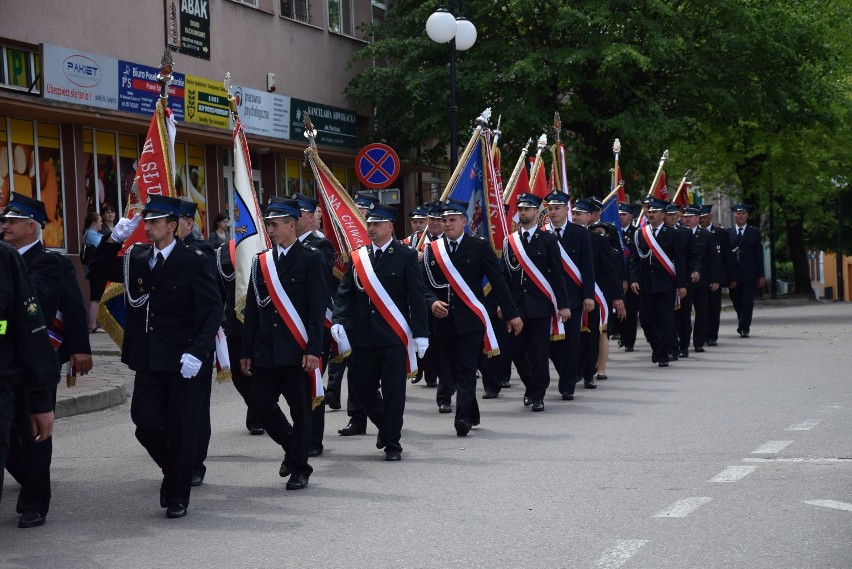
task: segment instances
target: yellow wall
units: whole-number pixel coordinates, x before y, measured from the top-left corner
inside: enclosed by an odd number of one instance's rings
[[[836,258],[834,253],[825,252],[823,260],[825,283],[825,287],[832,287],[833,291],[833,298],[837,300],[837,279]],[[843,259],[844,299],[846,301],[852,300],[852,296],[849,295],[852,293],[852,259],[848,255],[844,255]]]

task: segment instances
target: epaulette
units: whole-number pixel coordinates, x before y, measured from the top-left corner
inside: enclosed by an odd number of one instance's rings
[[[305,246],[309,249],[313,251],[317,251],[319,250],[315,247],[314,246],[305,244]]]
[[[201,250],[197,249],[193,249],[196,254],[200,256],[201,255],[203,254]]]

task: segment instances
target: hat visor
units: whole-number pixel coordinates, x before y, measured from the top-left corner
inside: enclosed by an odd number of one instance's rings
[[[646,205],[646,209],[648,212],[663,211],[664,211],[664,208],[656,207],[648,205],[647,207]]]
[[[538,205],[533,203],[527,202],[522,202],[517,204],[518,209],[519,208],[529,208],[538,209],[539,207]]]
[[[154,211],[147,211],[147,212],[143,210],[142,215],[142,220],[152,220],[167,217],[174,214],[169,213]]]
[[[428,217],[424,215],[413,215],[408,217],[411,219],[425,219]]]
[[[30,215],[25,214],[12,209],[8,209],[0,214],[0,219],[4,219],[8,218],[13,219],[35,219]]]
[[[366,218],[366,222],[370,223],[385,222],[391,222],[391,220],[383,217],[372,215],[371,215]]]
[[[269,212],[263,215],[263,219],[269,219],[289,217],[296,219],[296,216],[292,213],[273,211],[274,212]]]

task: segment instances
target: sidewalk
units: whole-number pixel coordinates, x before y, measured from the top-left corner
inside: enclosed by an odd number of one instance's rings
[[[120,362],[120,350],[106,333],[89,334],[93,358],[93,369],[88,375],[78,377],[76,386],[71,388],[67,387],[65,378],[61,377],[57,393],[55,416],[59,418],[106,409],[125,403],[128,398],[127,385],[132,385],[133,373]]]

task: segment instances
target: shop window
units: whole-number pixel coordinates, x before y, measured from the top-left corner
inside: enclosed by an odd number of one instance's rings
[[[195,202],[197,206],[195,222],[203,236],[207,234],[207,211],[204,146],[182,143],[175,143],[175,191],[177,196]]]
[[[0,83],[2,87],[34,94],[39,94],[41,90],[40,65],[40,58],[37,53],[23,49],[7,46],[0,46],[0,55],[2,55],[2,66],[0,66]]]
[[[305,23],[311,23],[312,16],[311,13],[311,0],[280,0],[280,16]]]
[[[329,31],[350,36],[354,36],[354,29],[352,0],[327,0],[328,16],[328,27]]]
[[[284,158],[281,160],[280,181],[280,192],[288,196],[298,192],[316,198],[315,181],[311,168],[301,160],[293,158]]]
[[[45,204],[48,220],[43,232],[43,241],[46,246],[54,248],[65,248],[64,204],[62,186],[62,176],[60,138],[60,130],[57,124],[37,123],[37,147],[39,199]]]
[[[119,190],[119,200],[115,210],[118,212],[123,212],[124,207],[128,200],[135,179],[138,157],[139,157],[138,140],[137,136],[132,135],[118,134],[118,154]]]
[[[115,208],[117,212],[122,212],[126,203],[136,175],[136,167],[139,154],[137,137],[108,131],[96,131],[92,129],[83,129],[83,151],[84,179],[86,199],[86,211],[100,211],[107,206]]]

